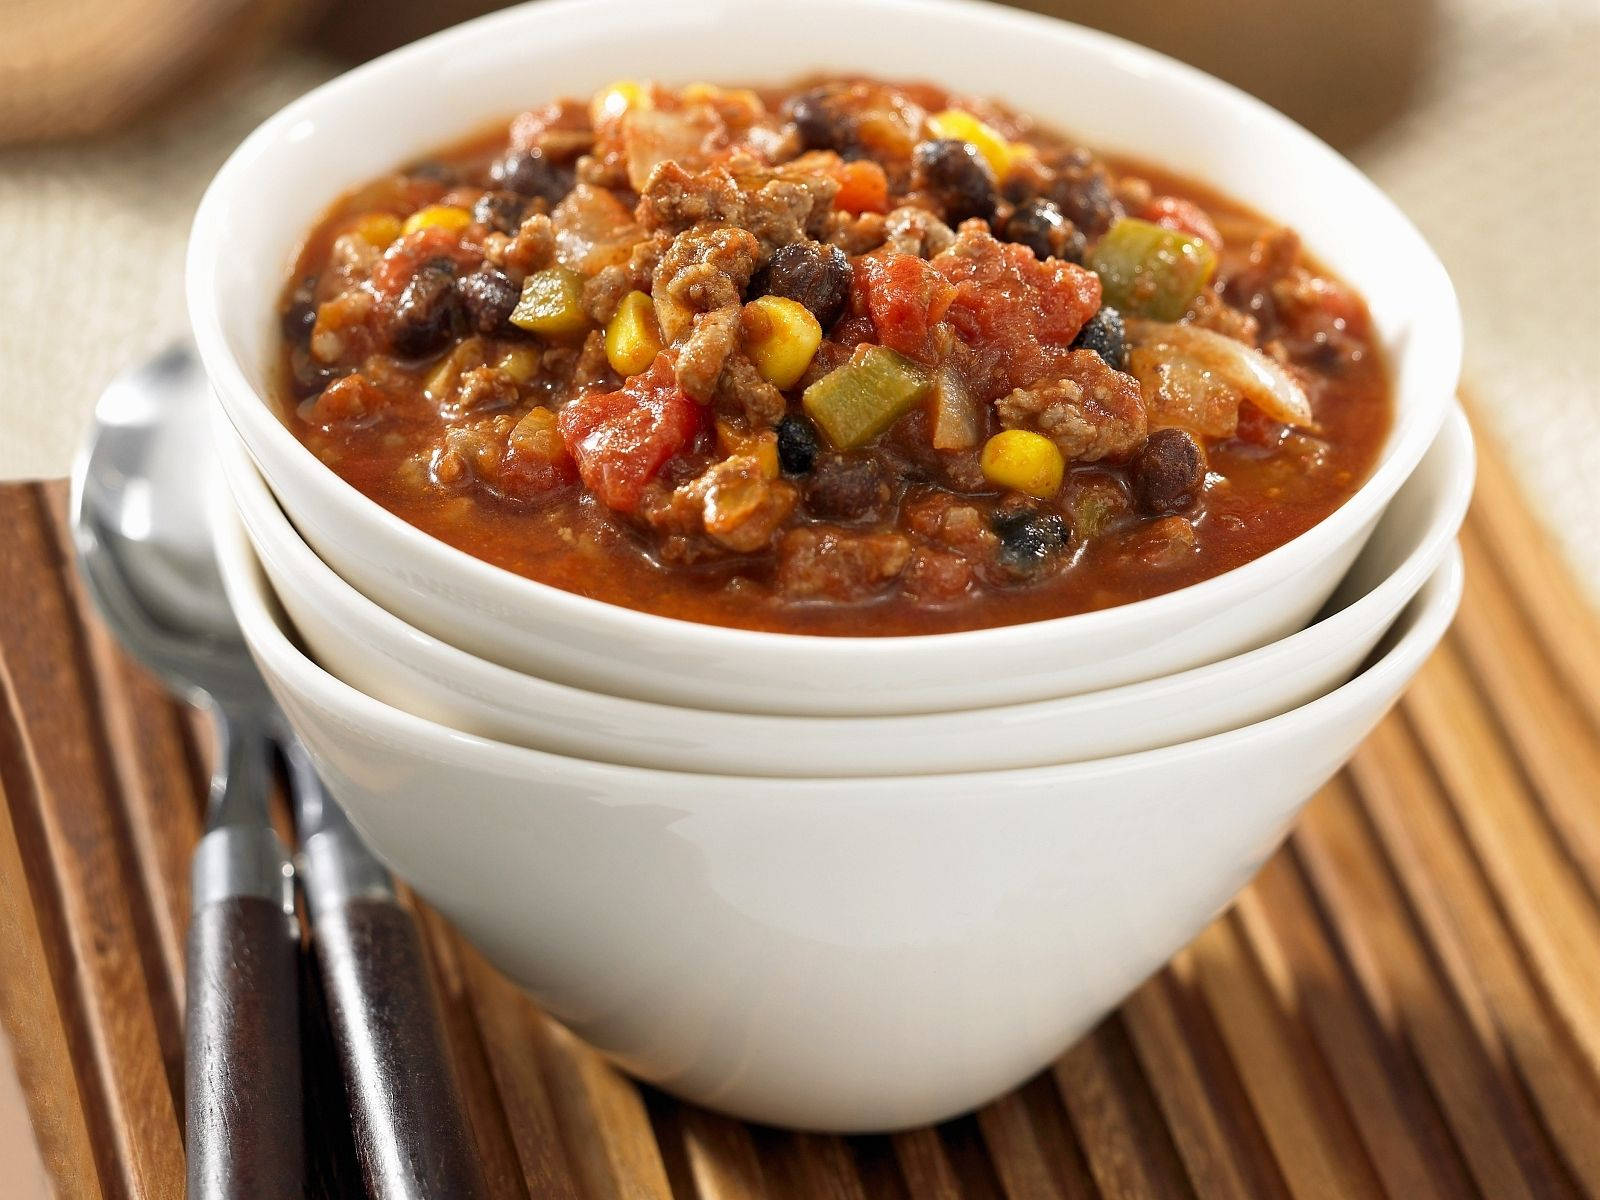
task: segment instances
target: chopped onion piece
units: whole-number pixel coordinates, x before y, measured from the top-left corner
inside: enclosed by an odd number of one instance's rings
[[[1306,429],[1316,428],[1310,402],[1304,389],[1288,370],[1256,349],[1217,332],[1190,324],[1171,324],[1131,318],[1126,322],[1129,345],[1128,369],[1139,381],[1149,407],[1152,427],[1166,419],[1212,437],[1230,436],[1236,427],[1238,403],[1247,399],[1276,421]]]

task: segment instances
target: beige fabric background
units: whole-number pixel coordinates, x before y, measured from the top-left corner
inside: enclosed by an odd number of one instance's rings
[[[1468,377],[1527,488],[1595,597],[1600,596],[1600,181],[1600,0],[1442,0],[1409,108],[1379,134],[1350,148],[1355,158],[1417,221],[1451,268],[1466,312]],[[63,475],[95,394],[119,368],[162,345],[184,329],[180,272],[188,219],[206,180],[230,148],[261,118],[329,73],[331,65],[302,53],[286,52],[223,89],[192,96],[133,131],[91,142],[0,153],[0,478]],[[1352,81],[1350,103],[1363,104],[1362,82]],[[1030,5],[1071,12],[1074,4]],[[1352,8],[1370,19],[1371,5]]]

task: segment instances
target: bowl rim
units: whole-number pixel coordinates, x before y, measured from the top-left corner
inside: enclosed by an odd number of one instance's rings
[[[1097,700],[1169,693],[1173,688],[1200,686],[1206,677],[1244,668],[1253,662],[1280,659],[1302,646],[1338,637],[1349,627],[1364,628],[1373,613],[1391,612],[1395,622],[1445,557],[1470,501],[1477,452],[1462,406],[1454,404],[1429,453],[1443,444],[1455,469],[1429,504],[1414,541],[1400,562],[1374,586],[1328,617],[1263,646],[1169,675],[1071,695],[956,712],[846,716],[728,712],[693,709],[632,697],[596,692],[524,672],[467,651],[414,626],[361,593],[329,567],[303,539],[258,471],[238,433],[214,410],[215,436],[230,443],[218,446],[221,472],[231,504],[258,562],[263,556],[255,526],[265,523],[290,560],[283,565],[318,580],[312,595],[354,611],[355,618],[376,631],[361,638],[381,649],[409,645],[430,656],[443,656],[426,672],[465,667],[482,673],[481,685],[519,688],[532,683],[544,705],[578,694],[595,697],[619,713],[649,718],[670,711],[701,718],[709,713],[744,730],[757,726],[770,732],[784,722],[802,738],[863,721],[886,734],[932,718],[954,719],[975,711],[997,721],[1025,714],[1072,713]],[[520,703],[500,706],[524,715],[532,710]],[[277,594],[269,579],[264,586]]]
[[[376,728],[381,740],[414,747],[441,762],[495,762],[505,775],[525,778],[532,787],[553,766],[594,783],[598,795],[628,794],[649,801],[652,782],[695,783],[719,795],[744,787],[762,800],[810,798],[915,797],[929,800],[954,787],[964,793],[1026,781],[1070,785],[1077,779],[1111,777],[1160,766],[1179,766],[1196,755],[1222,751],[1246,752],[1253,745],[1296,724],[1331,720],[1391,688],[1422,665],[1454,618],[1464,588],[1463,556],[1456,541],[1390,629],[1391,642],[1348,682],[1288,712],[1201,739],[1104,758],[1024,768],[917,775],[786,777],[711,775],[596,762],[502,742],[459,731],[393,707],[344,683],[309,658],[284,631],[265,575],[236,512],[228,503],[215,503],[213,533],[224,586],[252,654],[270,665],[263,672],[281,677],[316,706],[369,737]]]
[[[1182,62],[1115,36],[1040,14],[1004,9],[981,0],[850,0],[854,4],[908,14],[943,12],[984,27],[1075,41],[1090,53],[1107,55],[1150,77],[1203,93],[1307,146],[1335,176],[1387,213],[1432,276],[1428,293],[1441,303],[1415,319],[1416,328],[1429,327],[1447,374],[1403,414],[1399,406],[1375,467],[1354,493],[1330,514],[1289,541],[1232,569],[1178,589],[1116,606],[1036,621],[943,633],[882,636],[817,635],[726,627],[632,609],[557,588],[495,566],[424,532],[374,502],[320,461],[284,424],[270,399],[253,388],[224,329],[216,296],[225,260],[221,221],[234,193],[250,185],[252,165],[271,145],[303,139],[313,114],[347,96],[499,31],[566,12],[615,10],[637,20],[640,13],[625,0],[539,0],[485,15],[409,44],[329,80],[293,101],[258,126],[230,155],[207,188],[194,217],[186,260],[186,289],[191,326],[213,392],[275,492],[280,488],[253,439],[263,438],[300,481],[316,490],[315,500],[385,533],[426,578],[450,579],[455,592],[494,596],[502,610],[550,613],[552,618],[637,639],[694,640],[710,652],[858,662],[864,669],[910,652],[995,652],[1059,634],[1096,641],[1223,606],[1228,593],[1260,587],[1255,581],[1290,577],[1331,546],[1344,545],[1387,503],[1432,443],[1451,406],[1459,376],[1463,336],[1459,304],[1445,269],[1411,220],[1354,165],[1297,123],[1241,90]],[[674,14],[696,7],[712,15],[731,0],[674,0]],[[782,14],[784,0],[736,0],[741,8],[765,7]],[[1388,364],[1392,384],[1409,344]]]

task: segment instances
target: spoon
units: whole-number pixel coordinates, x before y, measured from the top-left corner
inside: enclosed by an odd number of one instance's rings
[[[90,595],[119,641],[176,695],[212,711],[219,737],[217,764],[210,784],[205,834],[193,855],[187,961],[185,1066],[187,1193],[191,1200],[289,1199],[303,1194],[304,1168],[298,1003],[299,930],[289,854],[267,819],[267,795],[276,707],[248,654],[222,591],[200,495],[209,449],[204,411],[193,399],[205,386],[187,352],[174,349],[112,383],[97,403],[93,428],[72,475],[72,522],[79,566]]]
[[[179,346],[112,384],[96,407],[94,431],[74,474],[73,521],[80,563],[91,592],[115,633],[176,694],[214,709],[225,750],[212,783],[206,834],[195,854],[186,1056],[190,1200],[267,1200],[302,1194],[304,1167],[295,975],[298,946],[289,858],[267,822],[265,785],[274,748],[286,759],[300,849],[299,870],[367,1193],[378,1200],[477,1199],[489,1194],[449,1060],[414,916],[399,901],[393,882],[328,795],[249,657],[217,572],[207,515],[209,441],[208,386],[191,349]]]

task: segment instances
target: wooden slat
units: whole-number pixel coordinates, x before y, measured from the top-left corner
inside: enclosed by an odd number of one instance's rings
[[[960,1200],[962,1189],[944,1146],[935,1129],[920,1129],[896,1135],[893,1140],[894,1148],[909,1195],[922,1200]]]
[[[1504,1054],[1531,1096],[1542,1127],[1558,1148],[1564,1164],[1592,1195],[1600,1195],[1600,1104],[1590,1074],[1555,1026],[1444,801],[1427,762],[1403,721],[1389,720],[1366,741],[1351,764],[1365,811],[1427,936],[1432,956],[1457,996],[1462,998],[1477,1041],[1492,1054]]]
[[[1538,1181],[1553,1189],[1558,1171],[1542,1148],[1536,1120],[1515,1083],[1498,1041],[1485,1045],[1477,1035],[1491,1028],[1484,1001],[1468,978],[1469,994],[1454,998],[1429,958],[1429,951],[1346,782],[1338,780],[1308,810],[1295,837],[1295,849],[1315,887],[1358,984],[1392,1046],[1415,1059],[1452,1134],[1453,1144],[1482,1194],[1514,1200],[1534,1195]],[[1480,1015],[1475,1022],[1458,1005]]]
[[[38,842],[29,846],[24,828],[24,852],[52,872],[66,927],[61,953],[70,956],[74,1005],[85,1030],[104,1107],[95,1127],[103,1162],[116,1165],[102,1180],[110,1194],[135,1197],[167,1195],[183,1172],[181,1135],[146,970],[146,956],[155,950],[140,943],[134,912],[143,899],[131,884],[125,837],[113,799],[115,784],[96,722],[93,689],[86,676],[80,627],[64,582],[66,569],[54,544],[47,505],[33,488],[0,489],[0,596],[0,671],[8,680],[27,756],[26,769],[36,782]]]
[[[476,1020],[456,934],[441,917],[426,905],[415,905],[437,988],[448,1045],[462,1086],[464,1102],[484,1166],[486,1179],[495,1200],[527,1200],[529,1194],[514,1144],[506,1107],[499,1093]]]
[[[1315,1058],[1302,1029],[1279,1009],[1270,987],[1251,955],[1236,918],[1226,917],[1213,924],[1174,965],[1180,974],[1192,973],[1203,990],[1292,1194],[1299,1200],[1338,1197],[1343,1200],[1383,1193],[1345,1110]]]
[[[1600,1080],[1600,917],[1538,816],[1517,763],[1504,744],[1469,681],[1454,640],[1449,638],[1418,676],[1404,707],[1443,784],[1454,812],[1505,914],[1540,990],[1560,1015],[1568,1034],[1585,1057],[1590,1074]]]
[[[1486,702],[1549,817],[1564,849],[1582,873],[1592,902],[1600,902],[1600,739],[1574,696],[1548,666],[1541,644],[1520,618],[1512,586],[1486,547],[1481,533],[1475,526],[1464,529],[1461,543],[1473,586],[1465,597],[1453,631],[1478,696]]]
[[[1444,1163],[1428,1151],[1448,1145],[1421,1099],[1422,1086],[1403,1061],[1391,1053],[1345,975],[1291,857],[1280,856],[1269,863],[1237,910],[1241,925],[1282,1009],[1296,1014],[1314,1041],[1387,1193],[1423,1200],[1463,1194],[1467,1185],[1458,1172],[1440,1170]]]
[[[1293,837],[1231,911],[1046,1072],[976,1113],[937,1127],[870,1139],[797,1134],[741,1124],[632,1083],[538,1011],[424,904],[415,904],[469,1112],[496,1200],[1072,1200],[1119,1197],[1600,1199],[1600,628],[1487,448],[1464,540],[1468,585],[1458,626],[1403,702],[1308,809]],[[164,1198],[182,1193],[175,1057],[188,853],[198,834],[206,723],[168,700],[100,631],[66,565],[61,489],[0,488],[0,872],[0,1018],[27,1083],[40,1143],[65,1196]],[[334,1137],[312,1188],[316,1198],[351,1192]],[[338,1080],[316,1074],[318,1121],[337,1118]]]
[[[1154,1100],[1149,1095],[1119,1019],[1112,1016],[1057,1061],[1054,1075],[1101,1196],[1121,1200],[1147,1196],[1155,1200],[1182,1200],[1193,1194]]]
[[[1526,617],[1524,623],[1546,650],[1542,670],[1554,675],[1586,711],[1591,729],[1600,729],[1600,598],[1584,597],[1537,519],[1520,496],[1502,456],[1498,454],[1482,423],[1473,423],[1478,447],[1477,487],[1468,523],[1516,586],[1516,598]]]
[[[672,1190],[638,1085],[621,1074],[598,1054],[524,1000],[549,1092],[570,1155],[584,1184],[585,1195],[595,1200],[669,1200]]]
[[[1124,1004],[1121,1012],[1196,1195],[1204,1197],[1260,1194],[1260,1189],[1249,1184],[1251,1176],[1242,1151],[1226,1129],[1219,1102],[1197,1058],[1190,1031],[1184,1028],[1165,971],[1145,984]]]
[[[75,1070],[69,1034],[50,968],[46,940],[56,932],[41,928],[42,904],[35,900],[11,818],[11,806],[22,799],[8,794],[4,774],[0,774],[0,1032],[9,1042],[13,1061],[28,1102],[36,1140],[46,1168],[66,1200],[94,1200],[103,1195],[82,1093]],[[9,696],[0,688],[0,763],[12,758],[16,751]],[[12,786],[21,787],[20,772],[4,772],[18,779]]]
[[[530,1197],[553,1200],[583,1200],[578,1176],[566,1150],[538,1057],[534,1020],[522,996],[510,982],[492,970],[476,950],[458,942],[460,962],[476,1020]]]

